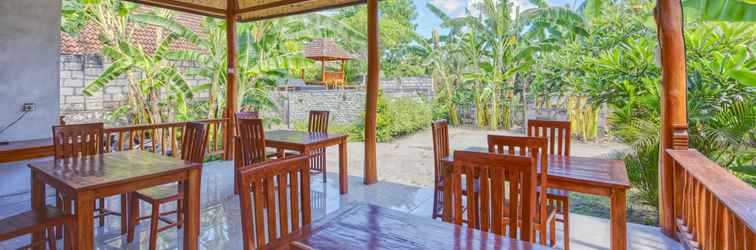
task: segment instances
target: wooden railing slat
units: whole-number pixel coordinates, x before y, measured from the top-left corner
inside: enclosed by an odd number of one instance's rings
[[[686,248],[707,250],[712,249],[753,249],[756,245],[756,190],[695,150],[667,150],[668,155],[673,159],[675,193],[674,202],[675,215],[678,233],[678,237]]]

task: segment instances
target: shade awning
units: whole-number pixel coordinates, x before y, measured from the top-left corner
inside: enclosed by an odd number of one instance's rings
[[[125,0],[137,3],[202,15],[222,18],[230,14],[237,16],[242,21],[251,21],[292,15],[364,3],[367,0],[230,0],[129,0]],[[237,6],[229,5],[229,3],[235,4]]]

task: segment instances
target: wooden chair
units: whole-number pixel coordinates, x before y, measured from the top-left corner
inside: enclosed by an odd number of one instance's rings
[[[245,166],[263,162],[267,160],[267,154],[266,150],[264,128],[261,119],[239,119],[237,122],[237,128],[239,135],[235,137],[236,152],[234,154],[234,162],[235,170],[239,170]],[[238,194],[238,189],[239,180],[238,171],[234,172],[235,177],[234,190],[235,194]]]
[[[527,128],[529,137],[545,137],[548,141],[548,154],[559,157],[569,157],[571,145],[571,121],[528,120]],[[565,190],[549,188],[547,194],[548,203],[555,207],[561,216],[557,221],[562,222],[564,226],[564,249],[569,250],[569,193]],[[552,242],[556,240],[552,238]]]
[[[512,238],[533,242],[533,221],[536,217],[536,196],[535,191],[537,180],[536,159],[528,156],[518,156],[479,152],[455,151],[453,168],[451,174],[452,196],[452,222],[459,225],[463,225],[463,212],[466,212],[467,226],[500,235],[507,235]],[[472,179],[478,177],[480,186],[479,198],[473,199],[467,199],[467,208],[463,211],[462,189],[462,178]],[[473,182],[466,182],[467,190],[473,189]]]
[[[273,160],[248,166],[238,170],[240,178],[240,205],[242,216],[243,245],[245,250],[263,248],[268,244],[277,240],[302,227],[311,223],[310,192],[310,172],[308,168],[308,157],[303,155],[290,158]],[[279,187],[290,187],[288,188],[275,188],[276,184]]]
[[[58,160],[75,157],[88,156],[103,153],[104,149],[104,123],[87,123],[89,124],[59,125],[52,127],[53,136],[54,158]],[[105,217],[112,215],[121,217],[122,229],[122,233],[126,232],[127,216],[127,198],[126,194],[121,194],[120,199],[121,205],[120,212],[113,211],[106,209],[105,198],[98,199],[98,205],[95,209],[96,214],[94,217],[98,219],[98,223],[99,227],[103,227],[105,222]],[[69,214],[73,212],[71,204],[74,199],[56,190],[56,207],[63,210],[64,213]],[[57,233],[57,238],[62,238],[62,231],[59,226]]]
[[[183,186],[180,181],[178,184],[170,184],[147,188],[131,193],[130,198],[130,213],[127,240],[130,244],[133,240],[136,226],[141,220],[150,219],[151,223],[149,248],[152,250],[156,249],[157,234],[162,231],[166,230],[173,227],[181,228],[183,223]],[[196,122],[188,122],[185,127],[182,134],[181,157],[184,161],[201,164],[204,160],[205,152],[207,141],[207,124]],[[148,216],[140,217],[140,212],[139,201],[141,200],[150,204],[152,208],[151,214]],[[162,204],[176,201],[176,210],[160,213],[160,207]],[[176,213],[176,220],[173,221],[163,216]],[[158,228],[160,221],[169,224],[161,228]]]
[[[487,139],[488,143],[488,151],[492,153],[514,155],[525,156],[529,156],[537,159],[538,165],[541,173],[548,172],[547,138],[541,137],[504,136],[500,135],[488,135]],[[548,179],[546,174],[542,174],[538,178],[537,195],[537,218],[535,222],[537,229],[540,233],[539,239],[541,244],[546,245],[547,234],[551,240],[549,245],[553,247],[556,243],[555,234],[556,236],[556,208],[550,207],[547,201],[547,197],[538,193],[538,191],[544,187],[548,187]],[[550,234],[547,233],[547,226],[550,225]],[[565,225],[569,222],[565,221]]]
[[[434,196],[432,218],[434,219],[441,216],[442,208],[442,203],[440,203],[440,199],[442,196],[444,185],[443,179],[441,173],[441,164],[442,159],[450,155],[448,132],[448,121],[445,120],[433,121],[431,125],[432,129],[433,144],[434,158]]]
[[[58,208],[50,206],[46,206],[44,211],[40,213],[33,211],[29,211],[14,215],[0,220],[0,242],[24,235],[39,232],[46,233],[46,240],[49,249],[57,249],[56,242],[57,240],[55,228],[65,226],[70,227],[74,227],[74,217]],[[69,243],[65,245],[71,246],[66,250],[72,250],[76,249],[75,244],[72,244],[74,239],[73,230],[67,230],[65,240]],[[31,244],[20,248],[30,248],[44,245],[45,242],[31,242]]]
[[[237,112],[235,113],[235,117],[237,120],[242,119],[255,119],[259,118],[259,112],[254,111],[252,112]]]
[[[315,133],[324,133],[328,132],[329,115],[329,111],[313,111],[315,110],[309,112],[308,128],[308,132]],[[314,171],[313,174],[323,174],[323,182],[326,182],[326,148],[318,148],[310,151],[310,169]]]

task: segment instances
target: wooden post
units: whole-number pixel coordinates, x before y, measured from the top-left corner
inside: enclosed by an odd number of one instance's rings
[[[377,182],[376,156],[376,136],[377,108],[380,66],[379,47],[378,42],[379,36],[378,4],[378,0],[367,0],[368,30],[368,70],[366,88],[367,93],[366,104],[365,139],[364,184],[369,185]]]
[[[237,78],[236,65],[237,61],[236,48],[236,17],[235,13],[237,5],[237,0],[227,0],[228,11],[226,18],[227,57],[228,65],[227,71],[226,112],[225,111],[226,124],[224,142],[224,160],[234,159],[232,157],[234,150],[233,139],[235,135],[235,124],[234,115],[236,111],[237,101]]]
[[[676,148],[687,148],[686,72],[685,49],[683,33],[683,25],[681,5],[679,0],[658,0],[655,13],[660,50],[660,55],[662,67],[662,90],[661,101],[662,105],[661,116],[661,139],[659,172],[660,216],[660,225],[662,232],[671,237],[675,237],[674,190],[674,180],[673,161],[669,155],[665,153],[665,149]]]

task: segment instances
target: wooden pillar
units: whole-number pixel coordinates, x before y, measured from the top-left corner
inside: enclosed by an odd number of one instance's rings
[[[377,182],[376,155],[376,134],[377,112],[377,106],[379,86],[380,63],[379,50],[379,31],[378,8],[378,0],[367,0],[368,38],[368,70],[366,87],[367,95],[366,101],[365,132],[365,137],[364,184],[369,185]]]
[[[673,148],[678,149],[687,149],[688,145],[687,127],[686,86],[686,70],[685,49],[683,33],[683,23],[681,5],[680,0],[658,0],[655,13],[660,50],[660,54],[662,69],[661,122],[661,136],[659,174],[660,214],[660,226],[663,232],[669,236],[674,237],[675,233],[674,172],[672,160],[664,150]]]
[[[227,0],[228,12],[226,18],[227,59],[228,63],[227,74],[226,108],[224,118],[226,118],[226,124],[224,142],[224,160],[228,160],[233,159],[234,146],[233,141],[235,134],[235,123],[234,114],[236,113],[237,105],[237,77],[236,66],[237,62],[236,47],[236,17],[235,13],[237,4],[237,0]]]

